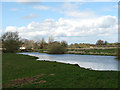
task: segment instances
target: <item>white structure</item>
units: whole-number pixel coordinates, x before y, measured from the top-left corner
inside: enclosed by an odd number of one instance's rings
[[[25,48],[27,47],[21,47],[18,49],[23,50],[27,49]]]

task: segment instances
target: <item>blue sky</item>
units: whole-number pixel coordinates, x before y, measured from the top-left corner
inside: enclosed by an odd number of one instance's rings
[[[47,6],[51,6],[49,7],[53,6],[51,7],[56,8],[60,7],[61,3],[46,3],[48,2],[44,3],[34,4],[28,4],[27,6],[27,4],[11,2],[12,3],[3,3],[3,28],[5,29],[6,26],[12,26],[10,25],[15,26],[24,26],[28,24],[33,21],[41,22],[43,20],[47,18],[55,18],[53,19],[57,20],[61,17],[65,17],[64,15],[59,13],[59,12],[48,10],[37,10],[32,7],[42,5]],[[21,17],[28,16],[30,14],[32,13],[40,15],[40,18],[37,18],[25,20]],[[19,9],[15,11],[10,10],[13,8]]]
[[[1,5],[3,5],[3,11],[2,9],[3,13],[2,12],[3,16],[3,28],[5,29],[6,26],[24,26],[31,22],[32,21],[37,21],[39,22],[47,18],[55,18],[53,19],[57,20],[61,17],[65,17],[65,15],[58,12],[57,11],[47,10],[43,11],[45,10],[36,10],[33,8],[32,7],[41,5],[48,6],[55,8],[60,8],[62,6],[63,2],[59,2],[53,3],[45,2],[37,4],[29,4],[29,5],[21,3],[9,2],[5,2]],[[88,9],[92,10],[98,14],[99,15],[109,15],[118,16],[117,11],[118,13],[117,8],[113,8],[116,6],[117,6],[117,2],[95,2],[97,3],[93,2],[88,2],[90,3],[84,3],[81,5],[79,5],[79,9],[83,10]],[[34,13],[40,15],[40,18],[25,20],[21,18],[30,14],[30,13]],[[13,8],[19,9],[15,11],[14,10],[12,11]],[[104,10],[105,9],[107,10]]]
[[[67,43],[94,43],[99,39],[103,39],[108,41],[109,42],[117,42],[117,21],[118,13],[117,2],[80,2],[82,3],[77,2],[73,3],[67,2],[68,3],[60,2],[49,2],[33,3],[29,4],[14,2],[3,2],[2,5],[2,19],[3,17],[2,27],[3,31],[17,31],[19,32],[21,37],[31,39],[39,38],[41,39],[43,37],[47,40],[50,35],[53,35],[55,38],[55,40],[65,40],[69,42]]]

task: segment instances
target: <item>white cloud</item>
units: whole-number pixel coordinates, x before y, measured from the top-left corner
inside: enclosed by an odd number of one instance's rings
[[[66,15],[66,16],[74,18],[78,18],[85,19],[83,18],[87,19],[85,18],[90,18],[93,17],[91,18],[96,17],[99,16],[95,14],[95,12],[89,9],[84,10],[86,9],[82,10],[80,7],[80,5],[85,4],[83,3],[75,3],[65,2],[61,7],[61,9],[59,9],[59,12]]]
[[[60,40],[61,39],[66,39],[68,42],[71,41],[71,37],[77,38],[76,40],[92,41],[91,38],[94,40],[98,39],[95,37],[100,37],[105,39],[116,40],[115,35],[117,35],[118,31],[118,26],[117,28],[118,21],[116,20],[118,20],[116,16],[107,15],[105,16],[99,16],[95,13],[92,11],[88,9],[83,11],[84,10],[80,10],[78,6],[78,3],[70,4],[72,3],[64,3],[64,5],[59,9],[53,9],[52,7],[42,6],[34,6],[33,8],[40,10],[48,10],[48,9],[52,10],[56,10],[60,12],[61,13],[65,14],[68,17],[66,18],[59,18],[57,21],[53,19],[46,19],[41,22],[32,22],[27,25],[28,26],[20,27],[10,26],[6,27],[5,31],[18,31],[20,36],[24,38],[32,39],[33,38],[38,36],[39,37],[48,37],[52,35]],[[22,17],[24,18],[22,19],[30,19],[37,18],[40,16],[35,14],[31,14],[27,16]],[[111,37],[114,36],[113,38]]]
[[[40,10],[47,10],[51,8],[47,6],[35,6],[32,8]]]
[[[32,19],[39,18],[39,15],[37,14],[31,14],[33,13],[29,14],[28,16],[23,16],[22,18],[26,20],[28,19]]]
[[[90,11],[84,11],[86,12],[82,11],[64,11],[66,12],[62,12],[67,16],[75,17],[84,18],[90,18],[95,16],[94,12]]]
[[[7,26],[5,30],[6,33],[6,31],[8,32],[12,31],[10,32],[16,32],[17,31],[17,27],[15,26]]]
[[[33,38],[37,36],[40,37],[47,37],[53,35],[53,36],[58,38],[59,37],[65,37],[63,38],[72,37],[79,37],[79,39],[81,39],[80,37],[88,37],[90,38],[100,36],[106,37],[106,38],[111,36],[113,35],[117,35],[118,31],[116,30],[118,29],[117,26],[117,18],[114,16],[101,16],[101,17],[89,19],[83,19],[85,20],[78,19],[80,20],[68,19],[61,18],[57,21],[54,21],[54,19],[45,19],[44,21],[40,22],[32,22],[26,26],[25,27],[21,27],[9,26],[4,30],[7,31],[17,31],[19,32],[21,37],[28,38]]]
[[[15,0],[13,1],[20,2],[41,2],[41,0]]]

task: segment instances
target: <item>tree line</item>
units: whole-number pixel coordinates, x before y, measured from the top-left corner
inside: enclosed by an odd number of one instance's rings
[[[2,41],[2,43],[3,52],[13,53],[18,52],[20,47],[25,47],[26,49],[26,50],[30,51],[34,49],[38,49],[36,50],[40,49],[49,51],[48,52],[48,53],[53,54],[61,54],[66,52],[66,49],[68,45],[66,41],[60,41],[62,42],[56,41],[54,41],[54,39],[51,35],[49,38],[47,43],[44,39],[43,37],[42,40],[37,40],[37,41],[25,39],[20,38],[18,34],[18,32],[8,32],[4,33],[1,37]]]
[[[54,37],[50,36],[48,39],[48,41],[47,43],[43,37],[41,40],[36,40],[38,41],[25,39],[19,37],[18,32],[8,32],[4,33],[1,37],[2,43],[3,52],[7,52],[14,53],[19,51],[20,47],[24,46],[24,48],[25,46],[27,51],[38,50],[45,50],[48,52],[46,53],[55,54],[61,54],[66,52],[67,50],[67,48],[80,48],[89,47],[91,45],[101,46],[106,45],[115,45],[113,46],[117,45],[116,43],[112,44],[111,44],[106,41],[101,40],[97,40],[96,44],[88,44],[84,43],[80,44],[76,43],[68,45],[66,41],[56,41],[55,42]]]

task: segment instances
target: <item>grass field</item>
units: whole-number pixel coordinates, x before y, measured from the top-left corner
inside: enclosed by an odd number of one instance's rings
[[[25,55],[11,54],[5,53],[7,54],[3,54],[3,74],[3,88],[117,88],[118,86],[118,72],[116,71],[94,71],[82,68],[76,65],[60,63],[48,61],[37,61],[36,62],[35,57]]]
[[[117,55],[117,49],[85,49],[83,50],[79,49],[81,50],[77,49],[71,49],[66,53],[73,54],[77,54],[90,55],[104,55],[113,56]]]

